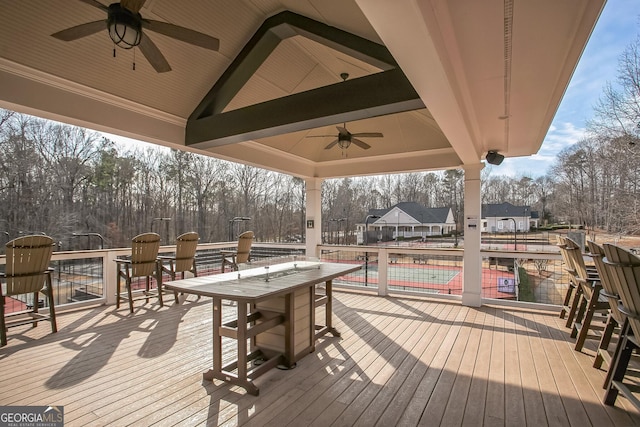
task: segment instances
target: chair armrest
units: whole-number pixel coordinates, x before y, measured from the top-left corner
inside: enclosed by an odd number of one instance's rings
[[[125,259],[115,259],[114,261],[117,263],[131,264],[132,262],[131,260]]]
[[[159,256],[157,257],[159,260],[166,261],[175,261],[176,259],[176,257],[174,256]]]
[[[237,250],[220,250],[220,253],[223,255],[235,255],[237,254]]]

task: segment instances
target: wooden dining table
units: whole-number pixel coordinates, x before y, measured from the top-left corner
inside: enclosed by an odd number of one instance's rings
[[[254,396],[260,392],[253,380],[276,366],[281,369],[292,369],[303,356],[315,351],[315,343],[318,338],[328,333],[339,336],[332,323],[332,281],[336,278],[359,270],[362,265],[303,260],[296,260],[264,265],[222,274],[184,279],[165,283],[164,288],[182,293],[213,298],[213,368],[202,375],[206,381],[217,379],[241,386]],[[235,359],[223,366],[222,343],[223,336],[236,340],[237,354]],[[222,300],[233,302],[237,310],[236,319],[222,324]],[[316,318],[316,308],[325,305],[325,321],[318,324]]]

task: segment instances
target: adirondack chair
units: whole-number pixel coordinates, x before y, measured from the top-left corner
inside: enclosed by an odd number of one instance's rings
[[[179,274],[181,279],[185,279],[185,273],[189,272],[195,277],[197,277],[196,259],[195,256],[199,239],[198,233],[194,232],[188,232],[181,235],[176,238],[176,252],[173,256],[164,255],[157,257],[161,260],[162,271],[170,276],[171,280],[176,280],[176,275]],[[179,304],[178,293],[174,292],[175,302]]]
[[[128,300],[130,311],[133,314],[133,300],[146,299],[147,303],[150,297],[157,297],[161,306],[163,306],[162,271],[161,263],[158,258],[158,254],[160,243],[160,236],[156,233],[145,233],[135,236],[132,240],[131,259],[116,259],[118,272],[117,277],[116,304],[116,308],[120,308],[120,300]],[[138,278],[145,278],[145,289],[133,290],[133,279]],[[156,279],[156,290],[152,289],[151,284],[151,278]],[[121,292],[121,281],[124,280],[126,292]]]
[[[5,272],[0,275],[0,305],[0,344],[3,346],[7,344],[7,328],[32,323],[35,328],[38,322],[45,320],[51,323],[52,333],[57,332],[57,328],[51,276],[53,271],[49,267],[53,249],[53,241],[50,237],[41,235],[29,235],[12,240],[6,244],[6,263]],[[5,308],[6,298],[20,295],[32,295],[32,304],[26,304],[27,309],[18,312],[5,314]],[[39,293],[45,294],[47,298],[49,313],[45,314],[39,312]]]
[[[619,293],[621,305],[619,309],[625,317],[623,323],[618,341],[604,386],[605,390],[604,403],[608,405],[614,405],[619,393],[623,395],[640,410],[640,402],[632,393],[631,389],[625,382],[625,375],[633,352],[639,348],[640,326],[640,258],[629,251],[614,245],[607,244],[603,245],[606,257],[604,261],[610,268],[611,276]]]
[[[195,259],[195,255],[199,238],[198,232],[189,232],[181,235],[176,238],[176,250],[175,255],[171,256],[163,255],[159,257],[162,262],[163,260],[162,270],[171,276],[171,280],[176,280],[176,274],[180,273],[183,280],[185,277],[185,273],[189,272],[196,276],[197,276],[197,272]]]
[[[232,251],[226,250],[222,250],[221,253],[223,256],[221,269],[224,274],[225,266],[229,265],[233,271],[237,270],[239,264],[250,261],[251,248],[254,237],[253,231],[246,231],[238,236],[237,250]]]
[[[568,237],[565,242],[566,251],[571,260],[576,272],[575,280],[581,288],[581,293],[575,320],[573,325],[571,337],[576,338],[575,350],[581,351],[587,338],[595,338],[600,339],[604,326],[593,324],[594,316],[599,313],[603,313],[608,314],[610,308],[608,300],[600,294],[602,287],[597,272],[588,270],[583,257],[580,246],[576,242]],[[600,334],[596,335],[590,334],[590,331],[599,331]]]
[[[568,287],[565,296],[562,309],[560,313],[560,318],[563,319],[567,316],[565,327],[571,328],[572,326],[581,296],[582,291],[576,279],[577,277],[577,273],[573,265],[572,259],[569,255],[567,249],[565,236],[557,235],[557,245],[559,248],[563,261],[565,270],[569,276]]]
[[[624,317],[622,313],[619,309],[620,299],[608,265],[604,263],[605,252],[602,246],[592,241],[587,241],[588,247],[598,273],[602,287],[600,294],[607,299],[610,308],[605,327],[600,340],[596,357],[593,366],[599,369],[604,361],[610,366],[610,359],[609,346],[613,335],[616,329],[622,325],[624,321]]]

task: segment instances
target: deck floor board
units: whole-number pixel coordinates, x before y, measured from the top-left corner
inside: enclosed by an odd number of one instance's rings
[[[129,316],[127,308],[97,307],[58,314],[59,332],[53,335],[45,323],[34,329],[28,326],[9,329],[9,344],[0,350],[0,405],[64,405],[66,425],[134,425],[309,426],[472,425],[566,425],[589,426],[640,425],[640,413],[621,395],[612,407],[602,404],[604,371],[592,367],[597,343],[589,340],[581,352],[575,352],[569,330],[554,312],[503,306],[464,307],[458,303],[420,297],[379,297],[371,294],[340,290],[334,293],[334,324],[343,336],[320,338],[315,351],[299,361],[296,368],[288,371],[274,369],[256,380],[261,395],[251,397],[242,388],[217,381],[204,383],[201,375],[211,367],[212,309],[209,298],[191,299],[181,306],[136,303],[136,312]],[[225,361],[232,358],[232,342],[225,340]],[[224,317],[232,318],[235,307],[224,305]]]

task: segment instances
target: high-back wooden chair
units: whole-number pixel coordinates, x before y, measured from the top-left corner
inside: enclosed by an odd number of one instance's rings
[[[567,248],[565,236],[557,235],[557,245],[561,253],[564,265],[564,269],[569,276],[569,280],[567,290],[564,298],[563,307],[560,313],[560,319],[567,317],[566,323],[566,327],[572,327],[573,322],[581,295],[581,290],[576,279],[577,273],[573,265],[572,259],[569,255]]]
[[[575,350],[581,351],[587,338],[595,338],[600,339],[602,335],[590,334],[591,330],[603,331],[604,326],[592,324],[594,317],[597,313],[603,313],[608,314],[610,308],[608,300],[600,294],[602,287],[599,277],[595,271],[587,269],[580,246],[572,239],[566,237],[565,244],[565,248],[576,272],[575,280],[581,289],[580,298],[571,336],[576,338]]]
[[[194,232],[188,232],[181,235],[176,238],[176,251],[174,256],[162,256],[158,257],[163,261],[163,271],[170,275],[172,280],[176,280],[176,274],[181,273],[181,278],[185,279],[185,273],[189,272],[197,277],[196,260],[195,256],[199,239],[198,233]]]
[[[610,267],[610,275],[620,297],[621,304],[619,308],[624,317],[620,335],[605,382],[605,392],[604,403],[608,405],[613,405],[619,392],[623,393],[636,408],[640,409],[640,403],[625,383],[624,378],[632,353],[639,348],[640,332],[640,258],[627,250],[611,244],[604,244],[603,247],[606,257],[603,262]]]
[[[196,258],[195,256],[199,239],[198,233],[194,232],[188,232],[181,235],[176,238],[176,250],[174,255],[165,255],[159,256],[162,267],[162,271],[170,276],[171,280],[176,280],[176,275],[179,274],[181,279],[185,279],[185,273],[189,272],[195,277],[197,277]],[[174,292],[175,302],[179,304],[178,293]]]
[[[118,272],[117,277],[116,307],[119,308],[121,300],[128,300],[129,304],[130,312],[133,313],[133,301],[139,299],[146,299],[147,303],[150,297],[154,296],[158,298],[161,306],[163,305],[162,274],[162,267],[158,255],[160,243],[160,235],[156,233],[146,233],[135,236],[132,240],[131,259],[116,259]],[[137,278],[145,278],[145,289],[133,290],[133,280]],[[125,281],[126,292],[121,292],[121,280]],[[153,277],[156,282],[156,289],[152,290],[151,281]]]
[[[53,250],[53,241],[51,237],[40,235],[29,235],[12,240],[6,244],[6,261],[5,272],[0,275],[3,283],[0,284],[0,341],[3,346],[7,344],[7,328],[32,323],[33,327],[37,327],[37,322],[45,320],[50,322],[53,333],[57,332],[57,328],[51,276],[52,272],[49,266]],[[28,310],[5,314],[5,308],[6,297],[32,294],[33,304],[26,304]],[[39,293],[45,294],[47,298],[49,313],[43,314],[39,312]]]
[[[624,321],[624,317],[619,309],[619,296],[608,265],[604,263],[605,254],[602,246],[588,239],[587,244],[599,276],[602,287],[600,293],[608,302],[610,308],[605,327],[600,340],[596,357],[593,366],[599,369],[605,361],[610,365],[610,360],[609,347],[613,334],[618,327],[622,325]]]
[[[251,249],[254,237],[253,231],[246,231],[238,236],[237,250],[233,251],[229,251],[225,250],[221,251],[223,256],[222,261],[222,272],[224,273],[226,265],[229,265],[234,271],[238,269],[239,264],[250,261]]]

